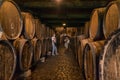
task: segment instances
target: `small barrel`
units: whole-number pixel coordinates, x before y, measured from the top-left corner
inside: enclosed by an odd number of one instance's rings
[[[31,40],[32,44],[34,48],[33,61],[33,63],[35,63],[39,61],[41,56],[41,52],[42,48],[41,50],[42,46],[41,40],[35,38]]]
[[[114,32],[115,33],[111,35],[109,39],[108,41],[107,39],[105,46],[104,44],[104,48],[101,54],[100,55],[99,71],[99,80],[120,80],[120,28],[119,30]]]
[[[1,6],[0,9],[0,21],[2,28],[2,29],[4,32],[7,38],[11,40],[17,39],[20,35],[22,31],[23,25],[23,20],[21,14],[21,12],[19,8],[15,2],[11,1],[4,1]]]
[[[78,50],[78,59],[79,65],[81,70],[83,70],[83,53],[84,55],[83,50],[84,48],[87,43],[91,42],[93,41],[89,38],[85,39],[81,39],[79,44],[80,44],[78,48],[79,52]]]
[[[28,39],[32,39],[34,37],[35,33],[35,24],[33,16],[29,13],[27,12],[22,12],[23,19],[24,23],[24,27],[23,32],[25,38]]]
[[[120,2],[116,1],[112,1],[114,2],[111,2],[108,4],[104,18],[103,25],[103,31],[106,39],[107,38],[108,38],[110,34],[119,28],[120,28]]]
[[[0,40],[0,80],[12,80],[12,78],[16,68],[16,54],[15,50],[11,44],[6,40]]]
[[[104,39],[103,28],[103,19],[106,8],[97,8],[93,10],[90,22],[89,34],[91,39],[96,40],[103,40]]]
[[[22,72],[26,71],[30,69],[33,55],[33,47],[30,41],[29,41],[25,39],[19,39],[21,38],[17,39],[16,39],[13,44],[16,49],[17,53],[17,61],[18,59],[17,65],[17,69],[20,69],[18,70],[16,71],[22,71]]]
[[[102,50],[104,45],[104,41],[102,40],[103,41],[99,41],[91,42],[86,44],[84,50],[83,51],[84,55],[83,53],[84,57],[84,61],[83,59],[84,67],[84,73],[86,80],[99,80],[98,76],[99,78],[99,73],[98,75],[99,71],[99,56],[101,52],[101,50]]]

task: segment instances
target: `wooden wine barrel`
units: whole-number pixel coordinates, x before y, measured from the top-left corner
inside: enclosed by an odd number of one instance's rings
[[[47,48],[46,49],[47,45],[47,41],[48,40],[44,39],[42,41],[42,50],[41,55],[42,57],[46,56]]]
[[[52,51],[52,42],[51,38],[48,39],[49,45],[48,44],[49,47],[49,51]]]
[[[90,21],[86,21],[88,22],[85,22],[84,31],[85,36],[88,37],[89,37],[89,31]]]
[[[78,48],[77,43],[77,36],[74,36],[74,40],[75,52],[75,54],[77,59],[77,54],[78,52],[77,53],[78,49],[77,46]]]
[[[76,50],[78,50],[77,53],[77,59],[79,63],[79,55],[81,54],[80,50],[81,52],[81,45],[80,41],[87,38],[85,35],[79,35],[81,36],[77,36],[77,40],[78,44],[77,42],[78,46],[77,44],[78,49]]]
[[[29,70],[29,69],[31,66],[32,59],[33,55],[33,47],[30,41],[29,41],[25,39],[19,39],[21,38],[17,39],[13,42],[15,43],[13,44],[16,49],[17,53],[17,58],[18,60],[17,65],[17,69],[19,69],[18,72],[19,70],[23,72]]]
[[[38,39],[42,39],[42,34],[43,32],[42,25],[39,19],[35,19],[35,34]]]
[[[103,16],[105,12],[106,8],[97,8],[93,10],[90,22],[89,34],[91,39],[96,40],[103,40],[104,39],[103,28]]]
[[[77,35],[82,35],[81,28],[82,27],[78,27],[77,30]]]
[[[119,28],[120,28],[120,18],[119,20],[120,14],[120,2],[116,1],[114,1],[108,4],[104,18],[103,25],[103,31],[106,39],[107,38],[108,38],[109,35],[113,32]]]
[[[13,39],[17,39],[20,35],[22,31],[23,26],[23,22],[20,10],[16,3],[12,1],[4,1],[1,6],[0,9],[0,16],[1,14],[0,18],[0,22],[3,30],[7,38],[13,40]]]
[[[75,36],[71,36],[73,37],[68,37],[70,40],[70,45],[69,43],[68,49],[71,48],[77,59],[77,51],[75,50],[77,50],[76,46],[77,48],[76,44],[77,46],[76,41],[77,37]],[[66,37],[67,36],[63,36],[63,43],[66,43],[64,41]]]
[[[50,36],[52,37],[54,33],[55,33],[53,29],[50,29]]]
[[[104,47],[103,51],[100,56],[100,62],[99,67],[100,65],[99,70],[100,70],[99,73],[99,80],[119,80],[120,78],[120,28],[119,30],[114,32],[114,35],[113,33],[107,41]]]
[[[70,44],[75,44],[70,46],[74,46],[74,50],[76,57],[77,61],[78,59],[78,51],[79,47],[78,49],[79,44],[79,40],[85,37],[86,36],[81,35],[79,36],[74,36],[73,39],[69,40],[72,42],[72,41],[74,42]],[[72,47],[72,49],[73,49],[73,48]]]
[[[93,41],[89,38],[85,39],[80,40],[80,45],[78,49],[79,50],[78,53],[79,51],[78,55],[78,59],[79,65],[81,70],[83,70],[83,53],[84,55],[83,50],[84,48],[87,43],[92,42]]]
[[[46,27],[46,38],[48,39],[50,36],[49,27]]]
[[[48,38],[46,41],[46,51],[47,53],[52,51],[52,42],[51,38]]]
[[[45,24],[42,24],[42,32],[43,30],[42,35],[42,39],[45,39],[47,34],[46,32],[46,28]]]
[[[35,63],[39,61],[41,56],[41,52],[42,48],[41,50],[42,46],[41,40],[34,38],[35,39],[31,39],[33,40],[31,41],[34,48],[33,59],[33,63]]]
[[[99,56],[101,52],[102,48],[103,50],[104,42],[106,41],[101,40],[103,41],[99,41],[91,42],[86,44],[84,50],[83,51],[84,55],[83,53],[84,57],[84,62],[83,60],[84,66],[84,74],[86,79],[84,80],[99,80],[98,76],[99,78],[99,73],[98,75],[99,71],[98,68],[99,70]]]
[[[6,40],[0,40],[0,80],[12,80],[13,75],[15,71],[16,63],[16,54],[15,50],[11,44]]]
[[[35,24],[33,16],[29,13],[27,12],[22,12],[23,19],[24,23],[24,27],[23,32],[25,38],[28,39],[32,39],[34,37],[35,33]]]

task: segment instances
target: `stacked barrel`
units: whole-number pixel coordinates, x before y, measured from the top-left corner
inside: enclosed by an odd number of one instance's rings
[[[27,71],[29,75],[31,67],[39,61],[41,57],[46,55],[46,53],[50,50],[51,46],[49,48],[48,44],[49,46],[51,42],[49,41],[51,40],[50,38],[52,34],[50,31],[53,32],[50,28],[45,26],[45,25],[41,23],[39,19],[35,19],[32,15],[31,13],[27,12],[21,12],[19,8],[15,2],[11,1],[4,1],[1,6],[0,9],[0,80],[10,80],[12,79],[14,74],[25,74]],[[27,75],[22,75],[25,76]]]
[[[120,69],[119,63],[120,65],[119,58],[119,39],[120,29],[119,31],[120,15],[120,2],[118,1],[112,1],[114,2],[110,2],[107,7],[103,8],[98,8],[94,9],[91,15],[91,18],[88,26],[88,22],[86,22],[85,27],[86,28],[83,35],[77,36],[78,38],[79,44],[78,48],[77,59],[79,63],[80,68],[83,72],[84,76],[86,80],[115,80],[120,79],[120,75],[119,74],[120,72],[119,67]],[[87,34],[85,33],[89,33],[89,35]]]
[[[52,47],[51,46],[51,38],[50,38],[54,32],[53,30],[48,27],[46,27],[46,25],[41,23],[39,19],[35,19],[31,13],[27,12],[21,12],[17,4],[12,1],[4,1],[0,7],[0,80],[11,80],[13,76],[16,73],[20,73],[18,74],[24,73],[28,71],[30,71],[31,67],[39,61],[41,57],[45,57]],[[84,33],[83,31],[83,27],[81,27],[80,36],[76,36],[76,35],[71,38],[71,43],[74,45],[72,45],[75,49],[76,57],[78,61],[81,70],[82,70],[86,80],[119,80],[120,78],[120,53],[119,55],[120,43],[119,41],[120,37],[120,28],[119,30],[120,24],[120,2],[118,1],[114,1],[107,4],[109,5],[104,8],[97,8],[93,10],[90,21],[86,22],[85,24]]]

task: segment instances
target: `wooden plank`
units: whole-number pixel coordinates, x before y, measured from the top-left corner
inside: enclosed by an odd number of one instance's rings
[[[27,2],[23,3],[24,6],[31,7],[36,7],[40,8],[43,7],[41,8],[48,7],[54,7],[58,8],[61,7],[65,7],[70,8],[74,7],[78,8],[76,7],[87,8],[93,8],[102,7],[107,6],[105,5],[109,2],[107,1],[81,1],[77,3],[75,2],[76,3],[69,2],[65,2],[58,5],[58,4],[53,1],[54,2],[47,2],[33,1],[34,2],[30,1],[32,2]]]

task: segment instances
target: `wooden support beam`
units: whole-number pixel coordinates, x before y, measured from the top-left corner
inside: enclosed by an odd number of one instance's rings
[[[60,4],[55,3],[54,1],[48,2],[35,1],[27,2],[23,3],[24,6],[29,7],[33,7],[42,8],[40,7],[44,8],[48,7],[51,8],[49,7],[54,8],[58,8],[62,7],[65,8],[63,7],[70,8],[74,8],[72,7],[80,8],[78,7],[83,8],[92,8],[103,7],[107,5],[108,3],[108,1],[107,0],[101,1],[96,1],[98,0],[94,1],[79,1],[78,3],[74,2],[76,3],[72,2],[74,3],[67,1],[69,2],[64,2]]]
[[[68,27],[69,26],[74,26],[72,25],[77,26],[80,25],[78,26],[85,24],[83,23],[89,20],[90,19],[52,19],[54,18],[49,19],[43,18],[45,19],[41,19],[41,22],[48,25],[57,25],[62,26],[63,23],[66,23]]]

